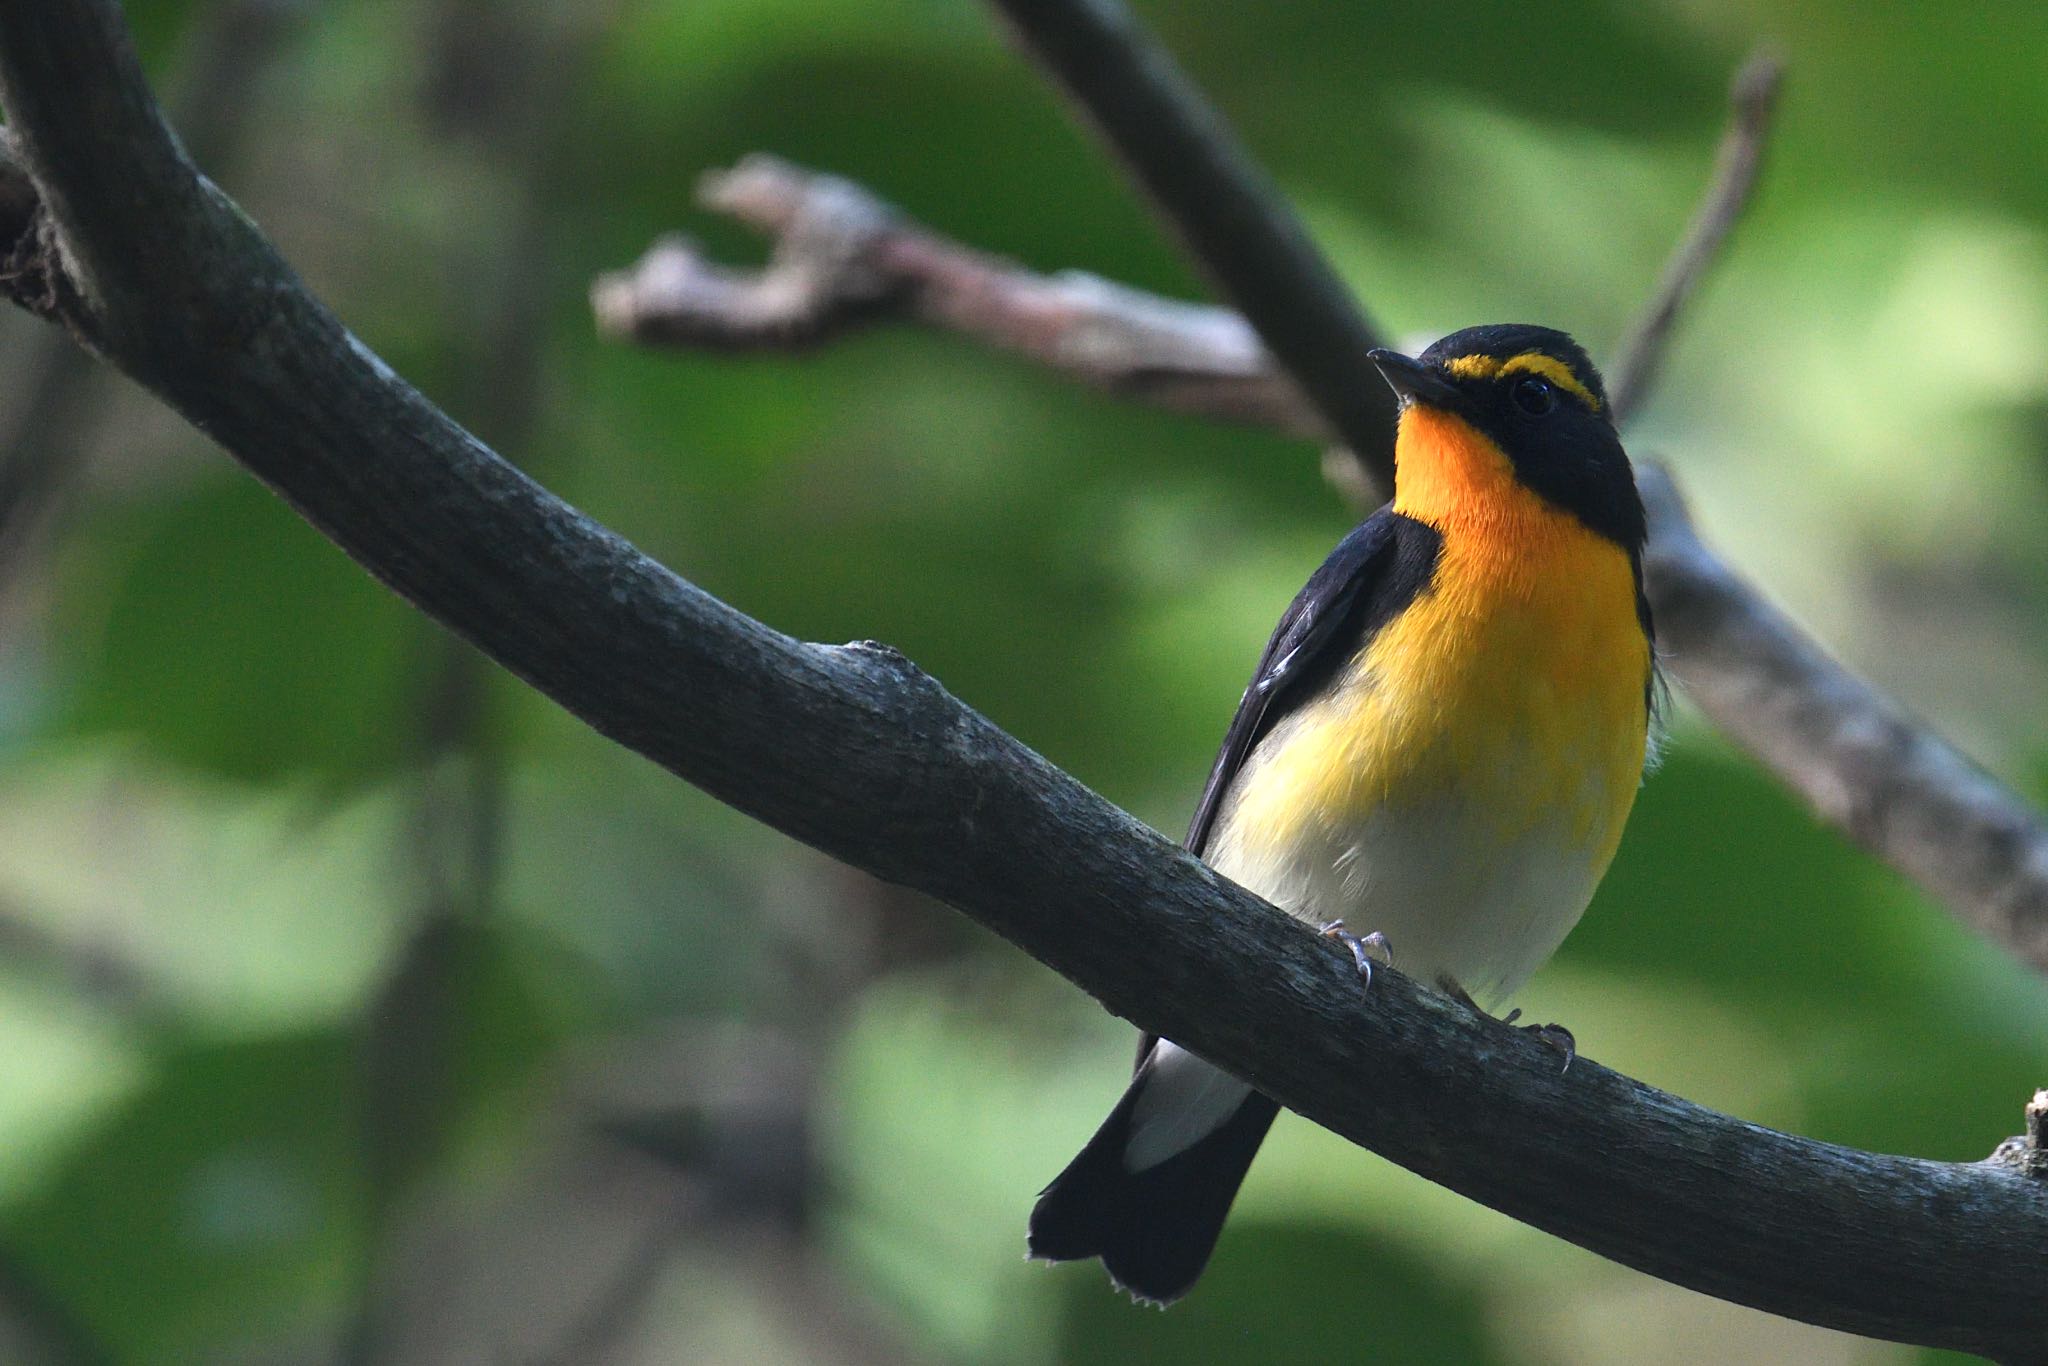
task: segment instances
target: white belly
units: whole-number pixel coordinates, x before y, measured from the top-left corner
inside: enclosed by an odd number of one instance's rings
[[[1357,823],[1306,822],[1288,841],[1255,847],[1235,838],[1226,809],[1208,855],[1217,870],[1312,924],[1342,919],[1354,933],[1382,932],[1389,940],[1396,969],[1429,985],[1447,975],[1484,1004],[1497,1004],[1522,984],[1553,953],[1583,912],[1604,869],[1605,852],[1580,822],[1561,812],[1518,831],[1505,831],[1495,814],[1474,812],[1456,796],[1448,793],[1379,808]]]

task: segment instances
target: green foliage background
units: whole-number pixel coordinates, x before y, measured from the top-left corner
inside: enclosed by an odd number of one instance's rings
[[[323,1359],[353,1340],[362,1360],[1896,1362],[1922,1355],[1796,1327],[1653,1283],[1449,1196],[1298,1120],[1282,1120],[1199,1294],[1164,1317],[1123,1304],[1093,1270],[1022,1263],[1023,1213],[1120,1089],[1128,1031],[1049,973],[951,915],[848,876],[600,741],[509,678],[452,664],[443,640],[192,433],[112,382],[90,404],[90,462],[0,599],[0,1297],[25,1358],[151,1361]],[[1348,520],[1302,446],[1117,405],[940,336],[881,330],[802,357],[639,353],[594,339],[586,285],[680,225],[729,260],[759,259],[760,243],[691,207],[695,175],[758,148],[858,179],[938,229],[1045,269],[1073,267],[1184,296],[1201,288],[1105,159],[969,0],[629,0],[607,7],[455,0],[415,7],[305,0],[222,176],[359,335],[422,388],[580,506],[732,604],[796,635],[894,642],[998,722],[1162,829],[1179,829],[1265,630]],[[2048,654],[2043,417],[2048,383],[2048,16],[2022,2],[1874,8],[1842,0],[1431,6],[1315,0],[1140,5],[1243,130],[1388,330],[1406,338],[1507,318],[1558,324],[1606,355],[1641,301],[1703,182],[1731,68],[1762,37],[1792,72],[1761,201],[1683,330],[1664,385],[1630,443],[1675,466],[1709,535],[1838,651],[2027,793],[2042,795]],[[1756,1121],[1862,1147],[1974,1160],[2014,1129],[2048,1047],[2044,986],[1829,833],[1686,711],[1588,921],[1522,1002],[1603,1063]],[[795,1217],[723,1210],[700,1139],[735,1089],[804,1115],[808,1157],[759,1164],[797,1191]],[[174,86],[216,5],[139,0],[128,7],[153,71]],[[629,1165],[637,1201],[554,1203],[570,1160]],[[26,358],[39,329],[16,319],[0,343]]]

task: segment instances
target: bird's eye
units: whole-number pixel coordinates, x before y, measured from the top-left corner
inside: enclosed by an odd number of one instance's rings
[[[1556,391],[1551,383],[1543,379],[1531,376],[1518,380],[1511,389],[1511,396],[1517,407],[1529,415],[1540,416],[1547,414],[1554,408],[1556,401]]]

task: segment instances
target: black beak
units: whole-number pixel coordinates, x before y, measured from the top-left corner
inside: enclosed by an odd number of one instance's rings
[[[1378,348],[1369,352],[1369,356],[1399,397],[1404,408],[1412,403],[1441,408],[1454,408],[1461,405],[1461,392],[1431,368],[1401,353],[1385,348]]]

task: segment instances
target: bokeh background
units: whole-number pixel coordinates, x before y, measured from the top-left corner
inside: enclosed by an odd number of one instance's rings
[[[1124,1303],[1091,1265],[1047,1270],[1021,1260],[1024,1212],[1120,1091],[1130,1034],[1079,992],[946,909],[874,883],[757,827],[596,737],[401,606],[178,420],[18,316],[0,342],[0,1357],[43,1362],[962,1362],[1897,1363],[1935,1358],[1778,1321],[1652,1282],[1451,1196],[1295,1118],[1281,1120],[1199,1292],[1165,1316]],[[347,321],[402,373],[551,486],[730,603],[797,635],[895,642],[999,723],[1163,830],[1180,830],[1249,666],[1280,607],[1350,520],[1304,446],[1119,405],[941,336],[882,329],[803,357],[642,353],[595,339],[587,284],[677,227],[742,263],[761,243],[691,207],[695,176],[759,148],[858,179],[939,229],[1045,269],[1076,267],[1190,298],[1201,288],[1105,160],[970,0],[182,0],[133,0],[130,20],[191,144]],[[2030,796],[2048,787],[2048,174],[2048,15],[2027,2],[1874,8],[1848,0],[1460,5],[1183,0],[1139,6],[1230,113],[1390,332],[1412,338],[1483,320],[1543,320],[1610,354],[1702,187],[1731,70],[1757,39],[1775,43],[1791,76],[1760,200],[1684,328],[1632,447],[1670,460],[1710,537],[1841,654]],[[1522,1002],[1602,1062],[1741,1117],[1864,1148],[1974,1160],[2014,1129],[2048,1050],[2044,985],[1824,829],[1681,706],[1669,750],[1587,921]]]

